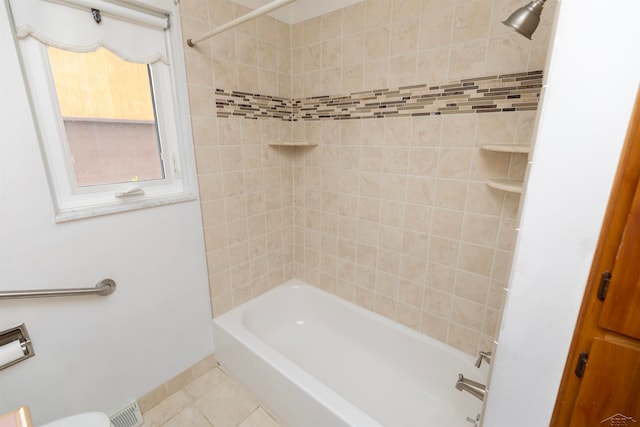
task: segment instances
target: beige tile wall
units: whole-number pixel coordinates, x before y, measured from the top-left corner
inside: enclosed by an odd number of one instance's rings
[[[491,153],[479,149],[485,143],[530,143],[535,112],[499,113],[336,121],[299,122],[294,125],[294,136],[319,141],[319,147],[300,152],[294,167],[295,276],[471,353],[491,348],[497,330],[511,258],[519,196],[488,188],[484,181],[489,178],[524,178],[527,156]],[[299,98],[426,83],[434,85],[466,78],[543,69],[555,2],[548,2],[542,23],[531,42],[499,23],[522,3],[508,0],[368,0],[338,11],[292,26],[292,95]]]
[[[186,52],[189,87],[209,267],[213,315],[220,314],[294,275],[471,353],[489,346],[496,332],[510,260],[519,196],[487,188],[486,177],[522,177],[527,157],[480,151],[480,143],[530,142],[535,112],[474,114],[339,121],[284,122],[272,120],[216,119],[214,88],[297,98],[423,83],[439,84],[462,78],[543,69],[555,1],[548,1],[541,26],[531,43],[498,22],[522,4],[519,0],[366,0],[356,5],[291,26],[266,16],[215,37]],[[185,39],[202,33],[248,11],[226,0],[181,0]],[[266,145],[269,140],[295,137],[319,141],[320,146],[309,148],[273,148]]]
[[[427,83],[442,83],[457,79],[526,71],[540,70],[544,68],[555,4],[554,0],[546,2],[540,25],[531,42],[500,23],[512,12],[524,4],[519,0],[366,0],[349,7],[292,26],[292,96],[298,98]]]
[[[470,353],[490,347],[496,331],[509,269],[519,196],[490,188],[485,184],[488,178],[523,178],[527,156],[487,152],[479,148],[480,144],[529,141],[535,112],[471,114],[343,121],[308,122],[295,127],[321,144],[302,153],[294,167],[295,276]]]
[[[216,119],[214,88],[276,94],[287,97],[290,93],[290,26],[269,17],[262,17],[200,43],[195,48],[185,47],[190,102],[209,276],[212,310],[214,317],[293,277],[293,251],[292,190],[293,152],[269,147],[268,141],[286,137],[291,131],[290,124],[275,120]],[[249,10],[225,0],[186,0],[181,2],[184,39],[195,37]]]

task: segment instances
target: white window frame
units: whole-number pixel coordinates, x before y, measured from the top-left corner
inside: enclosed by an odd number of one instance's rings
[[[153,79],[154,96],[163,167],[165,178],[135,182],[81,187],[77,186],[66,139],[66,133],[60,109],[46,46],[32,37],[19,39],[18,44],[35,120],[39,131],[39,139],[54,204],[56,222],[60,222],[193,200],[197,199],[195,167],[183,50],[178,7],[172,7],[170,11],[164,10],[171,24],[165,33],[170,65],[157,61],[149,65]]]

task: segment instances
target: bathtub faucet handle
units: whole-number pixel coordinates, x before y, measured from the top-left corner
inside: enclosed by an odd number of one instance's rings
[[[480,415],[479,413],[475,419],[474,419],[470,417],[466,417],[466,421],[473,423],[474,427],[478,427],[478,426],[480,419]]]
[[[481,365],[483,360],[485,360],[489,365],[491,362],[492,351],[481,351],[480,350],[478,359],[476,361],[475,366],[479,369]]]

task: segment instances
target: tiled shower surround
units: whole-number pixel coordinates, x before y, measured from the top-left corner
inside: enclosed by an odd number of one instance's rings
[[[214,317],[295,276],[471,353],[490,347],[495,335],[509,271],[519,195],[489,188],[487,178],[523,178],[528,156],[481,151],[482,143],[530,143],[555,0],[547,1],[542,23],[531,42],[501,26],[500,21],[522,3],[515,0],[366,0],[351,6],[292,26],[265,16],[186,49],[187,72],[210,280],[212,310]],[[228,0],[182,0],[184,39],[195,37],[248,11]],[[285,140],[314,141],[317,147],[274,147],[268,143]]]

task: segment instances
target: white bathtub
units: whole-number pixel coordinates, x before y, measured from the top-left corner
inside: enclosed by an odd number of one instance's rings
[[[475,418],[481,411],[481,401],[466,392],[460,392],[454,388],[459,372],[469,378],[486,384],[488,368],[476,369],[473,357],[392,321],[297,280],[292,280],[215,319],[213,330],[216,356],[222,368],[250,389],[279,421],[289,427],[371,426],[408,427],[471,427],[466,417]]]

